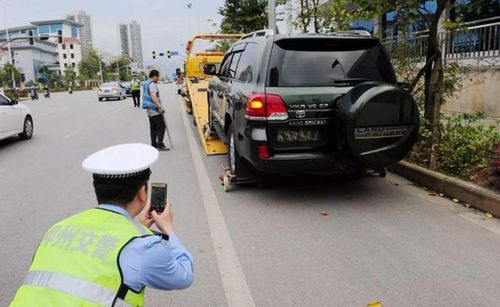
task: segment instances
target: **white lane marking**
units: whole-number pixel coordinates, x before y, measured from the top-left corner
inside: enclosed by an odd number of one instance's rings
[[[481,213],[467,212],[459,215],[460,216],[465,219],[477,225],[498,235],[500,235],[500,219],[495,218],[491,218],[483,219],[485,214]]]
[[[65,139],[67,139],[75,136],[81,133],[86,130],[83,128],[79,128],[74,131],[62,137]]]
[[[215,194],[210,181],[206,167],[204,165],[200,152],[197,147],[195,138],[190,129],[190,124],[186,116],[188,115],[183,115],[183,120],[189,144],[195,170],[202,198],[214,249],[219,269],[228,306],[245,306],[254,307],[255,303],[247,283],[225,221]]]

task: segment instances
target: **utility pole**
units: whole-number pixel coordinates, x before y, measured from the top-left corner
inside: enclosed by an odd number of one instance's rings
[[[101,55],[102,54],[98,53],[99,65],[100,75],[100,79],[101,83],[105,83],[103,81],[103,74],[101,60]]]
[[[10,41],[8,28],[6,26],[6,35],[8,50],[10,56],[11,66],[11,75],[13,86],[13,88],[16,88],[15,74],[14,71],[14,58],[11,50],[11,46]]]
[[[276,1],[274,0],[268,0],[268,28],[273,31],[276,32],[277,32],[276,23]]]
[[[14,89],[16,86],[15,76],[14,69],[14,60],[13,55],[11,51],[11,46],[10,42],[8,26],[7,21],[7,13],[6,4],[7,0],[3,0],[2,7],[5,24],[5,29],[7,42],[8,50],[12,67],[11,68],[11,75],[13,86]]]

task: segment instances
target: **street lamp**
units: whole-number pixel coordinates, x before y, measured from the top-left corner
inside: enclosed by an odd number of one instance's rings
[[[98,51],[97,55],[98,55],[99,64],[99,68],[100,78],[101,84],[104,83],[103,78],[102,64],[101,61],[102,63],[101,59],[101,55]]]
[[[6,6],[7,0],[4,0],[3,3],[2,7],[4,14],[5,27],[6,37],[8,49],[9,54],[11,63],[11,75],[13,86],[13,88],[16,88],[15,74],[14,71],[14,61],[13,54],[12,54],[10,41],[8,28],[6,12]]]

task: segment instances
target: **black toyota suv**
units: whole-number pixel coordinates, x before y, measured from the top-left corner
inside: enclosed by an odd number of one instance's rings
[[[232,174],[238,176],[244,164],[248,164],[261,173],[289,173],[344,174],[370,168],[382,173],[384,168],[402,159],[410,151],[418,136],[419,121],[418,110],[412,97],[399,87],[390,61],[379,41],[364,31],[349,31],[323,35],[297,35],[293,36],[275,35],[267,31],[259,31],[247,35],[231,46],[225,55],[219,71],[211,64],[204,66],[205,74],[215,75],[208,88],[209,118],[209,129],[216,132],[228,145],[229,166]]]

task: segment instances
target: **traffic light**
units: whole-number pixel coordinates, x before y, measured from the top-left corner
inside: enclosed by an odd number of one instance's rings
[[[34,39],[33,32],[34,31],[30,30],[28,32],[28,39],[29,45],[33,45],[34,43]]]
[[[156,52],[154,51],[152,51],[152,58],[155,59],[156,59]]]
[[[169,49],[167,52],[167,58],[170,59],[171,57],[171,52]]]
[[[64,43],[63,42],[62,30],[57,30],[57,36],[59,45],[60,44]]]
[[[176,76],[179,77],[181,76],[181,69],[180,68],[176,68]]]
[[[21,73],[21,82],[24,83],[26,79],[24,72],[22,75]]]

